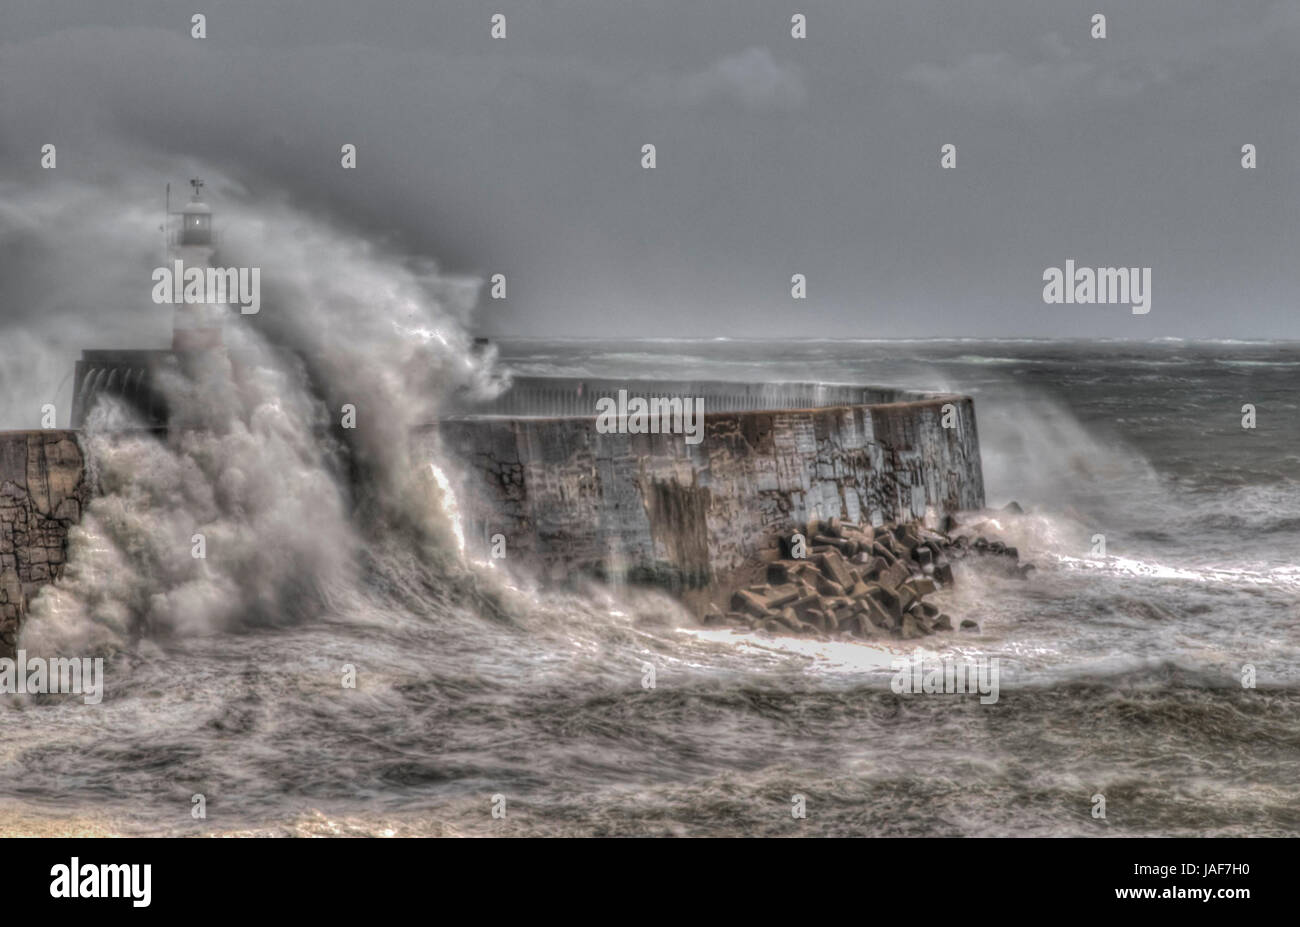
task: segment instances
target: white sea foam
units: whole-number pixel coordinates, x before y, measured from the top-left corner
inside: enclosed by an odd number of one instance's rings
[[[274,199],[245,200],[235,186],[209,173],[215,200],[223,205],[223,248],[237,256],[250,256],[265,270],[263,311],[257,316],[230,315],[225,336],[230,355],[212,355],[194,371],[159,378],[174,424],[166,441],[123,436],[106,428],[106,410],[91,419],[85,440],[101,490],[72,536],[67,575],[36,598],[24,629],[23,642],[32,651],[119,645],[133,635],[193,635],[253,624],[280,624],[328,612],[330,600],[356,583],[360,552],[376,525],[407,534],[436,561],[455,536],[430,490],[431,472],[410,457],[408,435],[452,388],[492,389],[461,325],[474,287],[441,277],[430,262],[402,259]],[[59,214],[112,239],[124,200],[145,198],[134,188],[108,193],[78,190],[76,207]],[[332,436],[343,402],[356,407],[359,427],[347,433],[347,451]],[[148,294],[125,289],[100,298],[126,302]],[[194,557],[194,536],[202,534],[207,556]],[[56,221],[44,233],[57,238],[63,227]]]

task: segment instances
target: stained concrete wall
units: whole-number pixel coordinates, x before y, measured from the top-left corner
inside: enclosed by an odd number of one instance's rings
[[[79,521],[90,494],[83,454],[74,431],[45,430],[39,431],[0,432],[0,656],[13,656],[19,627],[30,601],[39,588],[62,574],[66,557],[68,530]]]
[[[504,535],[508,558],[558,580],[578,570],[689,587],[723,578],[807,522],[811,514],[873,523],[983,507],[984,493],[973,402],[969,397],[861,388],[859,393],[822,394],[831,401],[855,398],[869,402],[822,407],[714,412],[706,395],[705,440],[692,447],[678,434],[599,434],[592,414],[552,418],[491,414],[450,416],[426,431],[421,438],[427,451],[450,467],[467,538],[483,557],[492,534]],[[562,408],[594,408],[594,396],[608,394],[607,384],[583,383],[581,405],[574,406],[572,385],[540,403],[522,398],[498,400],[491,409],[536,409],[558,401]],[[717,384],[694,384],[652,395],[702,395]],[[779,391],[769,388],[750,398],[753,404],[772,401]],[[778,394],[807,402],[812,396],[784,387]],[[951,428],[942,427],[943,409],[952,405]],[[745,404],[726,392],[721,402]]]
[[[538,410],[593,410],[595,397],[616,391],[610,382],[554,380],[521,385],[482,411],[468,410],[420,431],[414,440],[452,469],[469,543],[484,557],[492,534],[504,534],[510,559],[557,579],[579,570],[689,588],[722,578],[806,522],[813,513],[872,523],[984,506],[984,494],[973,403],[966,397],[811,384],[655,384],[654,396],[705,396],[704,440],[696,446],[673,434],[599,434],[592,414],[542,418]],[[78,522],[92,492],[76,431],[0,432],[0,655],[12,654],[28,604],[42,586],[62,575],[69,531]],[[943,408],[951,403],[953,428],[942,427]]]

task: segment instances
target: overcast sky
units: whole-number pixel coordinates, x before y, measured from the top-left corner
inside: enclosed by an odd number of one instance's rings
[[[485,334],[543,336],[899,336],[1300,337],[1300,2],[1009,0],[874,3],[743,0],[574,0],[241,2],[140,0],[4,0],[0,13],[0,181],[7,197],[74,183],[107,185],[154,170],[159,191],[186,158],[214,165],[254,197],[277,194],[462,275],[507,274],[509,301],[482,300],[475,324]],[[1069,259],[1088,266],[1151,266],[1152,312],[1138,317],[1122,306],[1044,305],[1042,272]],[[11,223],[0,241],[0,280],[15,277],[24,262],[23,233]],[[28,298],[0,281],[0,329],[20,323]],[[58,144],[58,170],[39,170],[40,145]],[[809,299],[790,300],[791,274],[807,274]],[[207,14],[208,39],[190,39],[190,13]],[[808,39],[790,38],[791,13],[808,15]],[[358,145],[358,170],[339,167],[339,147]],[[1092,13],[1108,13],[1107,39],[1090,38]],[[506,14],[507,39],[489,37],[491,13]],[[957,145],[957,169],[939,168],[942,144]],[[1241,145],[1257,145],[1259,168],[1242,170]],[[641,144],[657,145],[657,169],[641,169]],[[220,222],[239,222],[238,215],[213,198]]]

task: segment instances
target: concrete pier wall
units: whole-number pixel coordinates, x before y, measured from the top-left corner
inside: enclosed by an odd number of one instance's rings
[[[421,434],[427,452],[450,468],[468,545],[486,557],[492,535],[503,535],[509,560],[557,580],[578,571],[691,588],[722,578],[805,524],[812,514],[874,524],[984,506],[984,492],[973,403],[970,397],[818,384],[618,384],[608,381],[525,380],[490,405],[448,416]],[[691,446],[678,434],[600,434],[595,428],[595,400],[622,388],[641,396],[705,398],[704,441]],[[560,416],[538,415],[550,407],[564,410]]]
[[[817,516],[873,524],[983,507],[984,493],[973,402],[970,397],[822,384],[626,383],[592,380],[518,380],[513,389],[491,403],[464,406],[412,436],[422,451],[443,464],[457,493],[467,544],[475,556],[486,558],[493,535],[502,535],[510,562],[556,580],[580,573],[690,589],[723,579]],[[93,491],[76,431],[0,432],[0,656],[12,654],[28,605],[40,588],[63,574],[69,529],[79,521]],[[602,434],[596,430],[595,401],[625,388],[633,395],[705,399],[703,441],[692,446],[679,434]]]
[[[41,587],[62,575],[66,559],[68,531],[78,522],[91,494],[84,459],[75,431],[47,430],[39,431],[0,432],[0,656],[13,656],[18,632],[30,601]]]

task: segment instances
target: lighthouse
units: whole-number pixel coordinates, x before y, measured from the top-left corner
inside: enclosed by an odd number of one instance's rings
[[[84,428],[100,398],[113,399],[130,414],[124,422],[109,422],[107,427],[138,427],[165,432],[172,416],[167,399],[155,386],[158,370],[165,368],[194,374],[225,358],[223,328],[231,309],[227,297],[241,292],[238,273],[230,280],[225,269],[214,267],[216,244],[211,209],[203,198],[203,180],[191,179],[192,197],[179,212],[171,212],[169,184],[164,224],[165,266],[154,271],[155,284],[163,277],[167,284],[153,288],[154,302],[171,306],[172,334],[170,349],[85,349],[75,368],[71,416],[72,428]],[[219,278],[215,287],[207,285],[212,278]]]
[[[197,177],[189,181],[193,189],[192,198],[178,214],[170,215],[167,242],[168,267],[196,269],[203,275],[212,267],[215,250],[212,223],[212,210],[202,197],[203,181]],[[223,345],[222,326],[227,307],[218,303],[185,301],[174,304],[172,351],[188,352],[218,349]]]

